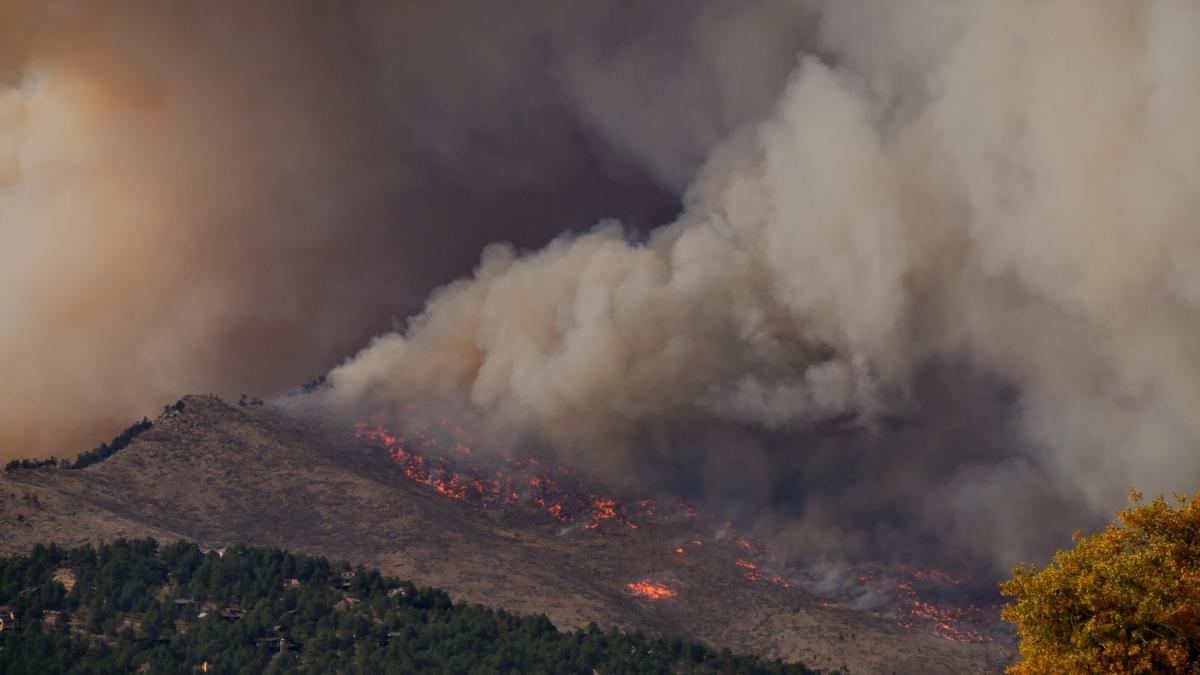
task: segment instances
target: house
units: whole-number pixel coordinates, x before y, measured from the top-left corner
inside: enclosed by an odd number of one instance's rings
[[[20,630],[20,624],[17,618],[12,611],[5,607],[0,607],[0,634],[6,631],[11,632],[16,632]]]
[[[389,598],[402,597],[407,597],[408,593],[407,589],[403,587],[398,587],[387,590],[387,595]]]
[[[288,578],[283,581],[283,588],[297,588],[301,586],[301,582],[295,578]]]
[[[232,621],[235,621],[246,616],[248,610],[234,606],[224,608],[220,611],[219,615],[221,619]]]
[[[284,636],[274,636],[256,639],[255,642],[257,648],[268,649],[273,652],[282,653],[299,650],[302,646],[297,643],[293,642]]]

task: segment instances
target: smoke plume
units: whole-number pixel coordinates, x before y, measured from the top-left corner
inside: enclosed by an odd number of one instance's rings
[[[754,104],[712,129],[690,111],[672,110],[671,134],[640,124],[606,130],[669,185],[689,166],[679,148],[706,150],[705,160],[686,189],[682,216],[647,236],[616,222],[561,236],[537,251],[497,243],[485,249],[474,275],[439,288],[404,329],[384,334],[331,374],[333,404],[399,410],[434,397],[476,412],[491,426],[532,434],[597,471],[650,476],[738,508],[800,551],[818,553],[933,550],[998,566],[1037,556],[1117,506],[1130,483],[1151,492],[1194,491],[1200,472],[1200,354],[1195,349],[1200,332],[1200,6],[1187,0],[990,2],[821,3],[816,40],[790,53],[787,82],[763,116]],[[573,78],[589,116],[626,103],[589,78]],[[655,76],[618,58],[602,74],[611,78]],[[722,90],[721,109],[740,99],[756,91]]]
[[[574,7],[542,2],[215,2],[197,6],[136,0],[0,0],[0,376],[6,391],[0,411],[0,455],[73,455],[186,392],[274,395],[324,372],[399,318],[417,311],[430,290],[469,271],[485,243],[502,239],[529,248],[610,217],[642,229],[669,220],[678,212],[679,191],[714,144],[747,119],[765,114],[790,70],[790,58],[811,30],[803,9],[781,1],[676,3],[665,7],[611,0]]]

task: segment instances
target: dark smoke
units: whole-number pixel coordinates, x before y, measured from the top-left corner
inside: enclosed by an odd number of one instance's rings
[[[5,457],[73,453],[186,392],[275,394],[329,369],[370,337],[419,309],[430,290],[470,270],[483,246],[496,240],[534,248],[565,231],[584,230],[609,217],[644,230],[676,216],[680,191],[711,145],[748,118],[765,113],[790,68],[789,61],[806,29],[797,10],[781,2],[752,2],[739,9],[720,2],[678,3],[593,2],[577,7],[545,2],[222,2],[194,5],[154,2],[2,0],[0,7],[0,372],[8,393],[0,410],[0,451]]]

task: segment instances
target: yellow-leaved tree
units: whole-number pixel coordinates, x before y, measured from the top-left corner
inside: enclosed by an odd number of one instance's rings
[[[1200,667],[1200,491],[1190,499],[1176,494],[1177,506],[1160,497],[1146,504],[1138,492],[1130,490],[1131,508],[1120,513],[1118,522],[1089,537],[1077,532],[1075,549],[1058,552],[1051,563],[1041,571],[1027,564],[1015,569],[1013,578],[1001,584],[1001,592],[1016,599],[1002,610],[1002,617],[1017,626],[1021,660],[1007,671],[1018,675],[1049,673],[1196,673]]]

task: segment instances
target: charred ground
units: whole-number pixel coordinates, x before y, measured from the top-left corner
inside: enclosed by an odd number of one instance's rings
[[[532,499],[518,499],[501,510],[445,496],[427,482],[414,480],[386,444],[316,416],[285,413],[272,406],[236,406],[208,396],[190,396],[115,454],[82,470],[47,467],[6,471],[0,478],[0,553],[21,552],[42,541],[68,545],[144,536],[219,544],[243,542],[344,559],[450,592],[455,599],[528,613],[543,612],[559,627],[572,628],[591,622],[696,639],[718,646],[854,672],[997,672],[1014,652],[1007,641],[960,642],[899,625],[896,616],[852,608],[786,583],[771,583],[773,562],[753,544],[691,517],[629,517],[637,527],[613,518],[573,525],[552,517]],[[862,572],[866,583],[893,573],[883,568]],[[910,575],[893,582],[911,587],[931,581]]]

